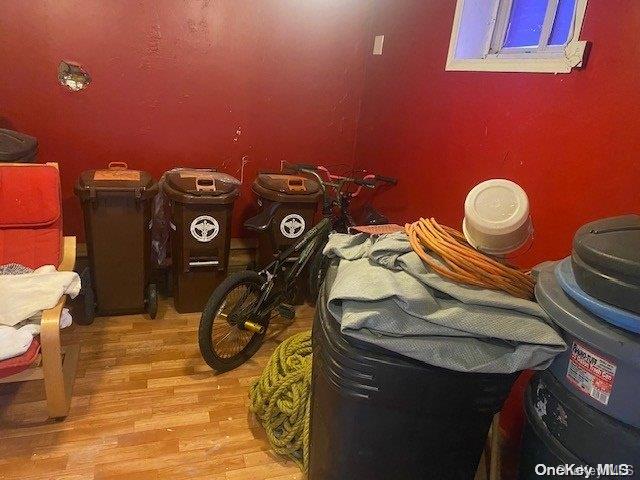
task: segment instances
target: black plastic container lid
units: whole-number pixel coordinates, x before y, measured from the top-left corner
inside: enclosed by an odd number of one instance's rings
[[[37,139],[29,135],[6,129],[0,129],[0,162],[23,162],[31,160],[35,155],[38,145]]]
[[[577,231],[574,238],[573,248],[583,261],[601,270],[636,278],[640,285],[640,215],[627,215],[623,216],[602,219],[586,224]]]
[[[621,308],[640,313],[640,215],[627,215],[602,219],[586,224],[577,231],[573,243],[572,264],[576,280],[581,289],[593,297]]]
[[[98,192],[109,193],[115,193],[132,194],[138,198],[144,199],[154,196],[158,191],[157,183],[149,173],[142,171],[128,169],[127,163],[119,162],[111,162],[107,169],[99,170],[90,170],[82,172],[75,187],[76,194],[82,199],[94,198]]]

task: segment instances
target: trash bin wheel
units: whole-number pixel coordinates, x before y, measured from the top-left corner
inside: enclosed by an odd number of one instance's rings
[[[259,274],[253,271],[240,271],[230,275],[214,290],[205,307],[199,324],[198,337],[200,351],[204,359],[209,366],[218,372],[224,372],[234,369],[252,357],[262,344],[269,323],[271,311],[261,312],[260,318],[245,318],[235,312],[248,311],[260,297],[262,287],[265,281]],[[239,326],[240,322],[244,325],[251,324],[255,330],[250,330]],[[260,326],[260,330],[255,329]]]
[[[152,319],[156,318],[158,307],[158,303],[157,288],[155,284],[152,283],[147,286],[147,311],[149,315]]]

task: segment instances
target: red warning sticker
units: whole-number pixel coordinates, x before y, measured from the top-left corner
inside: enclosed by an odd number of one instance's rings
[[[615,364],[590,350],[578,342],[574,342],[572,346],[566,377],[575,387],[600,403],[607,406],[611,393],[617,368]]]

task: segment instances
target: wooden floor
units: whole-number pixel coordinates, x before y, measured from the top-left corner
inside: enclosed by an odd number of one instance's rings
[[[81,342],[81,353],[70,415],[62,422],[47,421],[42,382],[0,385],[0,479],[120,479],[295,480],[303,478],[296,466],[277,457],[270,451],[264,432],[248,411],[248,386],[259,374],[276,345],[289,336],[311,327],[312,308],[300,306],[298,317],[291,326],[277,318],[270,329],[268,340],[252,360],[234,371],[216,376],[200,357],[196,337],[199,315],[179,315],[166,301],[161,303],[158,318],[153,321],[142,315],[96,319],[92,326],[75,325],[64,331],[63,342]]]

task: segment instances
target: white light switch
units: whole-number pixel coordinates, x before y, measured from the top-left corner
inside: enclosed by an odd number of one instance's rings
[[[383,51],[384,35],[376,35],[374,41],[373,51],[373,55],[382,55]]]

